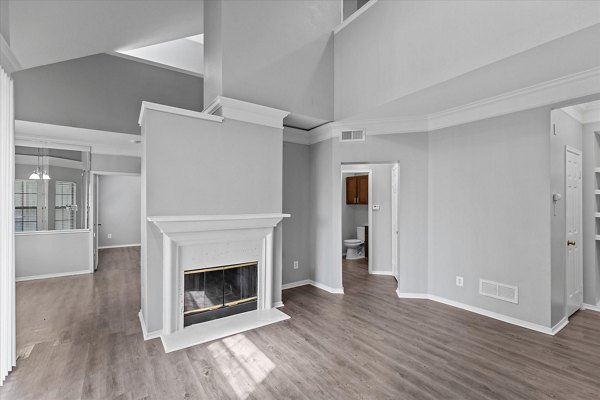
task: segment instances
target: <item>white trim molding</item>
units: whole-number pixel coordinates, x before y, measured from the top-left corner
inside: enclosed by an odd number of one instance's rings
[[[9,74],[0,65],[0,202],[0,386],[16,364],[15,273],[15,250],[14,217],[15,148],[14,143],[14,84]]]
[[[393,276],[393,272],[391,271],[386,271],[372,270],[370,273],[370,274],[375,275],[389,276]]]
[[[141,243],[135,243],[133,244],[114,245],[108,246],[99,246],[98,249],[110,249],[119,248],[136,247],[140,247],[141,245]]]
[[[275,308],[279,308],[284,307],[284,303],[281,301],[276,301],[278,302],[273,302],[273,303],[272,307]]]
[[[309,285],[313,286],[333,294],[344,294],[344,288],[334,288],[312,280],[302,280],[300,281],[294,282],[282,285],[282,290],[284,290],[302,286]]]
[[[18,277],[16,279],[17,282],[29,281],[34,280],[46,279],[64,277],[79,275],[88,274],[92,273],[89,268],[83,270],[79,270],[68,272],[58,273],[39,275],[32,276]]]
[[[203,112],[212,115],[218,115],[228,119],[232,119],[245,122],[272,127],[274,128],[283,129],[283,119],[289,115],[289,112],[269,107],[222,96],[217,96],[205,109]]]
[[[600,66],[592,69],[544,82],[524,88],[508,92],[431,114],[390,118],[337,121],[322,126],[309,131],[310,145],[332,138],[337,137],[342,130],[364,129],[367,136],[410,133],[428,132],[535,108],[559,103],[600,93]],[[581,117],[584,124],[600,118],[600,108],[590,107]]]
[[[535,331],[549,335],[555,335],[567,325],[569,321],[566,317],[553,327],[552,328],[537,324],[515,318],[466,304],[429,294],[419,293],[402,293],[397,290],[397,294],[399,298],[408,299],[424,299],[433,301],[471,312],[507,323]]]
[[[145,101],[142,102],[138,123],[142,127],[146,110],[152,110],[183,116],[199,119],[220,123],[223,122],[224,118],[216,115],[212,115],[208,113],[179,108]]]
[[[22,67],[19,61],[10,48],[4,37],[0,33],[0,66],[5,69],[6,73],[9,75],[13,73],[22,69]]]
[[[598,312],[600,312],[600,305],[593,305],[584,303],[582,309],[584,310],[588,310]]]
[[[144,317],[142,311],[140,310],[138,314],[144,340],[149,340],[157,338],[160,338],[161,333],[160,329],[159,331],[148,332]]]

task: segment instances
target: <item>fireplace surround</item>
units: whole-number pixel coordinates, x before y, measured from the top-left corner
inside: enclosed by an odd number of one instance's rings
[[[163,243],[162,250],[163,254],[162,273],[163,325],[160,334],[166,353],[284,320],[290,317],[273,307],[274,229],[289,214],[238,214],[229,215],[161,216],[147,218],[162,232]],[[239,280],[237,285],[231,281],[243,276],[256,276],[255,285],[248,283],[242,285]],[[212,293],[206,293],[208,281]],[[236,268],[240,274],[234,274]],[[189,290],[186,297],[186,285]]]

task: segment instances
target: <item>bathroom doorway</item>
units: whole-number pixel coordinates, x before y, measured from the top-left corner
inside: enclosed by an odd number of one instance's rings
[[[384,162],[380,163],[342,164],[341,168],[340,195],[339,199],[340,209],[340,217],[339,240],[341,250],[339,254],[342,273],[349,268],[364,268],[366,273],[374,275],[388,275],[393,276],[398,280],[399,271],[398,226],[399,168],[398,162]]]
[[[370,274],[372,270],[372,265],[370,261],[369,252],[370,243],[372,243],[372,221],[372,201],[373,197],[372,188],[372,169],[366,168],[351,168],[348,170],[342,170],[342,196],[341,200],[342,218],[342,238],[343,242],[342,249],[342,264],[347,265],[351,264],[358,267],[365,266]]]

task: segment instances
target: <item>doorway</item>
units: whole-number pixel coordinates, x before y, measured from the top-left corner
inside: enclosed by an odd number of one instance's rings
[[[113,249],[140,246],[141,238],[141,179],[140,174],[122,173],[111,173],[92,171],[91,175],[90,196],[90,223],[93,233],[91,237],[91,260],[95,272],[102,266],[102,257]]]
[[[387,275],[394,276],[398,281],[399,273],[399,250],[398,246],[399,226],[398,216],[399,182],[399,162],[380,162],[378,163],[354,163],[342,164],[340,175],[340,190],[338,199],[340,206],[340,216],[339,237],[340,249],[339,256],[341,272],[344,273],[344,266],[349,264],[348,255],[349,249],[348,242],[353,239],[362,246],[362,254],[365,259],[353,260],[354,266],[362,261],[367,273],[371,275]],[[355,188],[355,184],[361,185],[364,192],[365,181],[367,185],[367,196]],[[360,236],[363,231],[365,236]]]

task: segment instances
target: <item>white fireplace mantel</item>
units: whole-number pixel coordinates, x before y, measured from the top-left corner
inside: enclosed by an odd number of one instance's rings
[[[290,217],[290,214],[283,214],[274,213],[270,214],[239,214],[217,215],[166,216],[153,216],[147,217],[148,221],[153,222],[160,230],[162,234],[220,230],[239,229],[265,228],[274,227],[284,218]]]
[[[151,216],[146,219],[158,227],[163,237],[163,324],[161,338],[167,352],[175,350],[262,326],[289,318],[288,316],[272,307],[273,264],[273,230],[288,214],[273,213],[269,214],[203,215],[177,216]],[[249,253],[253,254],[258,262],[258,310],[186,327],[183,327],[183,272],[191,267],[200,268],[252,260],[238,260]]]

